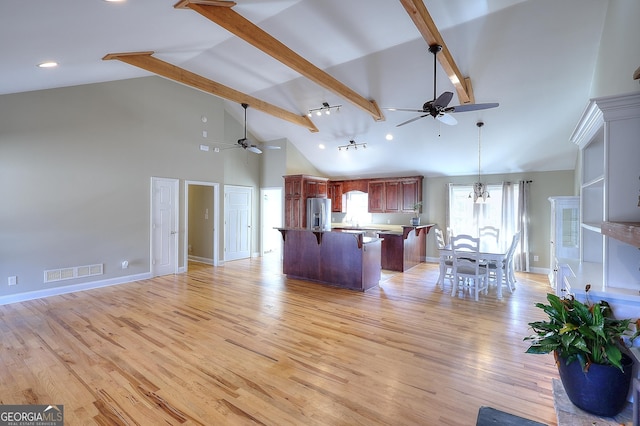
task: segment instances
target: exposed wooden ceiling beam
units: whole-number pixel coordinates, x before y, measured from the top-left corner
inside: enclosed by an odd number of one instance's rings
[[[305,115],[298,115],[236,90],[151,56],[155,53],[147,50],[146,52],[112,53],[105,55],[102,60],[118,60],[143,69],[169,79],[240,104],[246,103],[254,109],[264,112],[273,116],[307,128],[312,132],[319,132],[312,121]]]
[[[259,49],[309,79],[346,100],[369,114],[377,121],[384,121],[384,116],[375,101],[366,99],[347,86],[314,65],[296,53],[281,42],[230,8],[236,3],[230,2],[206,0],[182,0],[173,7],[193,10]]]
[[[416,26],[429,46],[436,44],[442,46],[442,50],[436,57],[445,71],[456,90],[460,104],[475,103],[470,78],[464,77],[458,68],[439,31],[427,10],[422,0],[400,0]]]

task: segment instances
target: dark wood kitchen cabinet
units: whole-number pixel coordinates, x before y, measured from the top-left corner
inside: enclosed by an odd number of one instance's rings
[[[415,204],[422,201],[422,176],[417,176],[413,177],[394,178],[384,179],[372,179],[368,181],[369,209],[369,213],[413,213],[413,208]]]
[[[370,180],[368,184],[368,211],[371,213],[383,213],[385,206],[385,185],[384,181],[376,181]]]
[[[343,205],[343,182],[329,182],[327,186],[327,197],[331,199],[331,206],[332,212],[341,213],[345,211],[344,208],[347,207]]]
[[[414,205],[419,202],[422,202],[422,176],[414,178],[404,179],[401,182],[402,187],[401,190],[401,198],[402,203],[399,209],[404,213],[414,213]]]
[[[305,175],[289,175],[284,177],[284,187],[285,191],[284,195],[285,209],[284,207],[285,227],[294,228],[302,228],[306,227],[306,202],[307,198],[327,198],[327,185],[328,179],[324,178]]]

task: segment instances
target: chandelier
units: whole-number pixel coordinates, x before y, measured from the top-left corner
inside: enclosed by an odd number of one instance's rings
[[[360,146],[366,149],[366,143],[357,143],[353,140],[350,140],[348,145],[337,146],[340,152],[344,147],[347,152],[350,148],[357,150],[359,145]]]
[[[321,116],[323,113],[327,115],[330,115],[332,109],[335,109],[337,113],[342,105],[336,105],[332,106],[328,103],[323,101],[322,106],[322,107],[308,110],[308,114],[307,114],[310,118],[314,112],[317,116]]]
[[[478,129],[478,181],[473,184],[473,192],[469,194],[469,198],[473,198],[474,203],[478,203],[485,202],[490,196],[485,184],[481,182],[481,127],[485,124],[481,121],[478,121],[476,125],[477,125]]]

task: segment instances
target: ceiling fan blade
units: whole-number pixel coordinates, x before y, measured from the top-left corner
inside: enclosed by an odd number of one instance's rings
[[[254,145],[251,145],[247,147],[246,150],[257,154],[261,154],[262,152],[261,150]]]
[[[279,146],[265,145],[260,146],[265,149],[274,150],[278,150],[282,148]]]
[[[405,108],[394,108],[390,107],[388,108],[383,108],[383,109],[391,111],[396,111],[415,112],[420,113],[425,112],[421,109]]]
[[[436,107],[440,107],[442,108],[447,107],[453,96],[453,92],[444,92],[433,102],[433,106]]]
[[[494,108],[499,106],[499,103],[485,103],[481,104],[467,104],[455,106],[446,109],[446,112],[455,113],[459,112],[463,112],[479,110]]]
[[[450,125],[456,125],[457,121],[454,117],[450,115],[445,113],[442,113],[437,116],[436,115],[436,119],[445,124]]]
[[[397,127],[404,126],[402,125],[408,124],[412,122],[422,118],[425,117],[429,116],[429,114],[426,114],[419,116],[406,121],[401,123],[395,126]]]

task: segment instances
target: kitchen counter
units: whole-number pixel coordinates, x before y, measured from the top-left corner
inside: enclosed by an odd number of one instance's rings
[[[413,267],[426,260],[426,236],[431,228],[435,224],[425,224],[427,225],[409,226],[402,226],[401,231],[378,231],[379,237],[383,239],[382,245],[381,262],[382,269],[398,271],[403,272]]]
[[[283,239],[283,271],[287,276],[315,281],[325,284],[354,290],[363,291],[378,285],[381,275],[381,238],[365,236],[365,232],[357,229],[324,231],[299,228],[276,228],[281,232]]]

